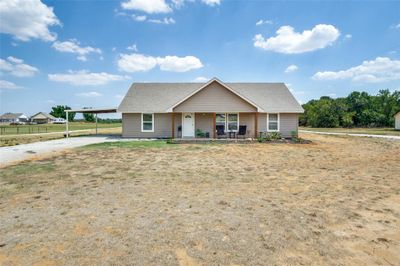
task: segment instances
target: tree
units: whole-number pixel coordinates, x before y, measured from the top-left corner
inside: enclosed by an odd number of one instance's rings
[[[68,106],[56,105],[58,106],[52,107],[52,111],[49,113],[53,116],[58,118],[62,118],[66,119],[66,114],[65,110],[70,110],[72,109]],[[69,121],[73,121],[76,113],[70,112],[68,114],[68,119]]]
[[[84,120],[87,122],[93,122],[95,121],[95,117],[94,114],[90,113],[83,113]],[[85,109],[90,109],[92,108],[86,107],[82,108]]]
[[[389,90],[381,90],[376,96],[370,95],[366,92],[359,92],[355,91],[349,94],[347,97],[334,99],[324,96],[317,100],[311,100],[307,103],[303,105],[305,111],[300,117],[300,126],[325,127],[354,127],[382,127],[387,126],[392,127],[394,124],[394,116],[400,109],[400,91],[395,91],[391,93]]]

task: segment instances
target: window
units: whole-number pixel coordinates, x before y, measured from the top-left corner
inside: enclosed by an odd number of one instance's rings
[[[143,113],[142,116],[142,129],[141,127],[142,132],[154,132],[154,114],[150,113]]]
[[[279,131],[279,114],[268,114],[267,119],[267,124],[268,130],[266,131]]]
[[[216,126],[222,126],[224,127],[224,131],[228,132],[230,131],[234,131],[234,132],[238,131],[239,123],[239,115],[235,113],[227,113],[229,114],[219,113],[221,114],[216,114]]]
[[[227,131],[232,131],[236,132],[238,129],[238,122],[239,124],[238,118],[238,114],[227,114]]]
[[[225,114],[216,114],[216,125],[219,126],[223,126],[225,129],[226,118]]]

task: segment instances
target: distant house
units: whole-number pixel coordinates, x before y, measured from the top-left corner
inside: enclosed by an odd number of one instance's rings
[[[53,116],[47,113],[43,112],[40,112],[30,117],[31,122],[34,122],[40,124],[52,123],[52,122],[57,119]]]
[[[215,78],[205,83],[137,83],[133,84],[122,101],[118,109],[122,114],[122,137],[149,138],[194,138],[200,131],[210,138],[234,137],[236,135],[244,135],[251,138],[257,138],[260,132],[279,132],[284,137],[291,137],[291,133],[298,130],[299,115],[304,111],[284,83],[225,83]]]
[[[400,110],[395,116],[395,128],[396,130],[400,130]]]
[[[0,116],[0,123],[24,123],[28,121],[28,117],[25,114],[21,113],[6,113]]]

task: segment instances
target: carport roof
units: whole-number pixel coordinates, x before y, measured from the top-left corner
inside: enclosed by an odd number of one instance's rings
[[[117,112],[117,108],[89,108],[85,109],[73,109],[65,110],[66,112],[83,113],[115,113]]]

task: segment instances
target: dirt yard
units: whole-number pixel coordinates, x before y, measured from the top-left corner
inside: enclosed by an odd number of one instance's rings
[[[0,170],[0,265],[216,265],[400,265],[400,142],[379,139],[309,135],[304,135],[312,144],[189,145],[112,143],[82,148],[65,153],[55,158],[27,162]]]

